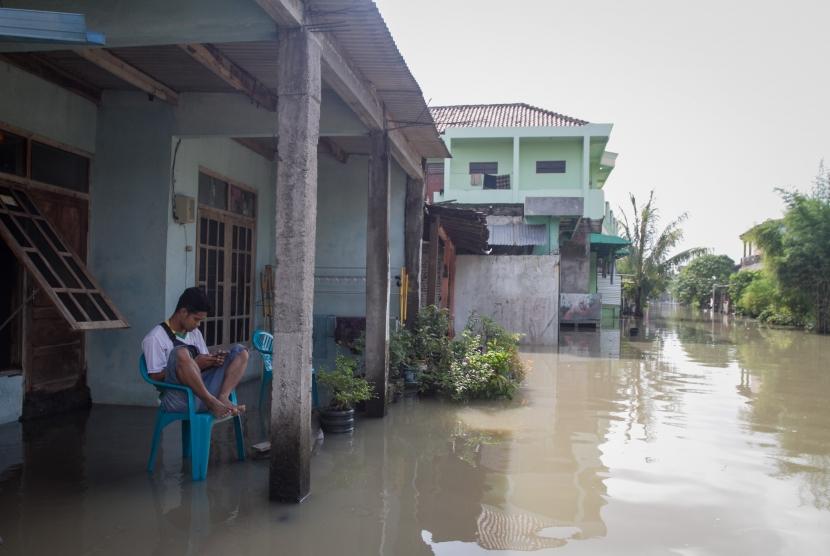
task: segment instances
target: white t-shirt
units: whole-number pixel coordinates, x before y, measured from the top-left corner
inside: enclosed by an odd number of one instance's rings
[[[147,368],[150,373],[154,373],[164,371],[167,366],[169,355],[173,351],[174,345],[161,325],[155,325],[145,337],[142,342],[142,348],[147,364]],[[179,340],[186,344],[195,346],[200,354],[209,354],[208,350],[200,330],[197,328],[187,333],[185,337],[179,337]]]

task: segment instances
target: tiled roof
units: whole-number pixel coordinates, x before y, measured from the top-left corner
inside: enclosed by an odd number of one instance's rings
[[[430,111],[435,121],[439,132],[443,133],[448,127],[540,127],[579,126],[588,124],[589,122],[571,117],[523,103],[504,104],[459,105],[431,107]]]

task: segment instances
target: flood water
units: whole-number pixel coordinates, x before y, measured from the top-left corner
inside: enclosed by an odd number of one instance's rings
[[[668,310],[639,324],[636,338],[615,332],[563,332],[559,352],[525,352],[531,370],[521,394],[513,401],[466,406],[409,397],[392,406],[386,420],[361,420],[353,436],[327,436],[313,459],[312,496],[299,507],[267,503],[268,460],[230,461],[229,427],[216,430],[217,464],[212,462],[207,481],[193,484],[181,464],[176,425],[166,434],[161,461],[154,477],[143,472],[153,421],[152,409],[105,407],[48,421],[0,428],[0,555],[261,554],[452,555],[533,552],[554,554],[697,555],[722,554],[830,555],[830,337],[758,327],[751,323],[695,316]],[[262,435],[256,410],[247,418],[250,443]],[[249,382],[241,393],[255,398],[259,384]]]

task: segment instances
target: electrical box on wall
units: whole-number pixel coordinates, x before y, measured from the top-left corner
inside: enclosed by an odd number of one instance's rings
[[[176,194],[174,197],[174,217],[177,223],[184,224],[194,223],[196,219],[196,211],[195,198],[186,195]]]

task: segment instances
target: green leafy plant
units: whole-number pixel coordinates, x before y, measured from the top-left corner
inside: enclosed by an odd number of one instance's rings
[[[449,337],[449,312],[431,305],[421,309],[417,316],[411,338],[409,359],[412,364],[422,363],[425,368],[418,375],[419,391],[427,393],[434,393],[440,391],[444,375],[449,371],[449,367],[454,355],[451,341]]]
[[[333,410],[345,410],[352,409],[354,405],[362,401],[367,401],[373,397],[373,392],[369,383],[363,377],[354,376],[358,366],[357,360],[343,355],[337,355],[334,370],[321,372],[318,376],[318,383],[329,390],[331,397],[329,408]]]
[[[526,374],[518,352],[519,334],[511,333],[490,318],[472,314],[464,330],[453,340],[448,338],[449,316],[447,312],[431,306],[423,309],[417,320],[411,336],[411,361],[424,361],[426,368],[418,377],[419,387],[422,392],[443,394],[457,401],[512,397]]]
[[[400,378],[403,367],[410,365],[412,354],[412,333],[404,327],[394,331],[390,334],[389,347],[389,363],[390,377],[394,379]]]

